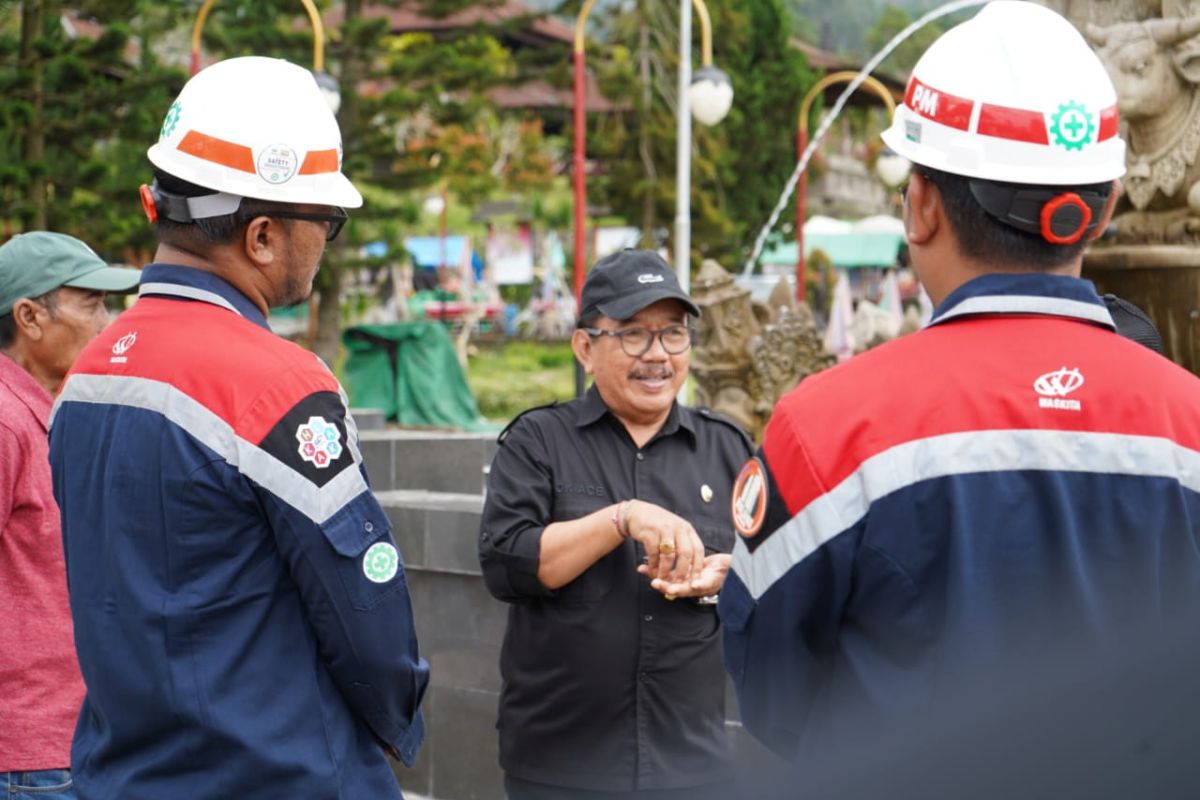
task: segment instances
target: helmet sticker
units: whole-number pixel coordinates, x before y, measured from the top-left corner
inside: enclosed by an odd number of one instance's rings
[[[1092,141],[1095,131],[1095,126],[1092,116],[1083,104],[1075,102],[1069,102],[1060,105],[1057,112],[1052,115],[1050,131],[1053,136],[1053,143],[1068,150],[1082,150],[1084,146]]]
[[[921,123],[910,120],[905,120],[905,135],[908,140],[920,144],[922,128]]]
[[[283,144],[273,144],[263,149],[258,158],[257,165],[257,172],[261,178],[271,184],[281,184],[291,179],[296,172],[299,165],[299,160],[297,154],[290,146]]]
[[[174,131],[181,117],[182,108],[180,101],[175,101],[170,107],[164,119],[160,132],[160,139],[168,138]]]

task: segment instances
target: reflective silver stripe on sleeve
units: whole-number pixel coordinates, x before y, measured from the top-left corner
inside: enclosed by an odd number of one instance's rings
[[[873,502],[891,493],[926,480],[982,472],[1037,470],[1173,478],[1188,490],[1200,493],[1200,453],[1164,438],[1108,433],[1047,430],[997,430],[948,434],[901,444],[870,458],[832,490],[812,501],[751,552],[740,538],[734,547],[732,567],[755,601],[798,563],[862,519]]]
[[[68,379],[51,412],[51,426],[63,403],[75,402],[114,405],[137,408],[161,414],[196,440],[215,452],[243,475],[278,497],[314,522],[320,524],[368,489],[360,468],[361,458],[357,448],[351,448],[353,463],[321,488],[301,474],[255,444],[238,436],[230,425],[199,402],[167,383],[138,377],[74,374]]]

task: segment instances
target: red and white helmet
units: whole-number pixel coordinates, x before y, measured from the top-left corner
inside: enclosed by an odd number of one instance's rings
[[[1116,92],[1102,64],[1081,35],[1065,18],[1033,2],[998,0],[985,6],[977,16],[945,33],[924,54],[913,69],[902,106],[897,108],[891,126],[882,136],[888,146],[913,162],[951,174],[1012,183],[1054,186],[1104,183],[1125,173],[1125,144],[1120,137]]]
[[[306,203],[356,208],[362,206],[361,194],[341,172],[342,148],[340,129],[311,72],[285,60],[260,57],[238,57],[212,64],[190,79],[166,114],[158,142],[149,148],[148,157],[157,168],[173,176],[221,194],[204,198],[205,211],[192,214],[198,217],[232,212],[242,197],[289,203]]]

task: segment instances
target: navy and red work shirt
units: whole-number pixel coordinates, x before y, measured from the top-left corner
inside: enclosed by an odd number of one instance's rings
[[[387,517],[370,492],[353,423],[337,381],[315,355],[272,334],[258,308],[226,282],[200,270],[157,264],[144,269],[139,300],[88,346],[75,365],[55,406],[50,435],[54,488],[60,507],[78,654],[87,689],[72,751],[73,778],[81,798],[103,800],[294,797],[348,800],[401,796],[384,749],[411,764],[424,734],[418,707],[428,679],[428,665],[419,657],[406,581]]]
[[[970,681],[1040,682],[1035,661],[1062,656],[1102,668],[1103,661],[1083,654],[1119,651],[1135,632],[1194,630],[1200,596],[1200,379],[1113,330],[1110,315],[1090,283],[1073,278],[1032,273],[983,275],[959,288],[941,304],[931,326],[805,380],[779,402],[764,435],[767,511],[756,536],[739,540],[720,601],[727,665],[736,686],[744,724],[753,735],[788,757],[830,747],[853,753],[865,725],[917,721],[925,709],[944,704]],[[753,533],[754,513],[745,513],[746,534]],[[745,497],[747,512],[757,508],[756,497]]]

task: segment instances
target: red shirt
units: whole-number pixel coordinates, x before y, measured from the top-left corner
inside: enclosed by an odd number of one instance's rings
[[[52,405],[52,396],[13,360],[0,353],[0,772],[69,768],[71,739],[85,690],[75,656],[58,506],[53,497],[48,452],[48,418]]]

